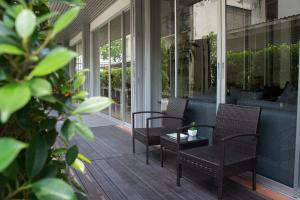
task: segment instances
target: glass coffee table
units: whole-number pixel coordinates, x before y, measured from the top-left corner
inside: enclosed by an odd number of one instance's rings
[[[181,145],[180,143],[180,147],[181,151],[183,149],[195,148],[196,147],[205,146],[209,144],[209,138],[197,135],[195,136],[189,136],[183,139],[180,139]],[[163,167],[163,164],[165,156],[165,151],[166,149],[175,153],[177,152],[177,139],[173,137],[167,136],[169,135],[165,135],[160,137],[161,153],[161,167]],[[187,134],[188,133],[184,134],[187,135]]]

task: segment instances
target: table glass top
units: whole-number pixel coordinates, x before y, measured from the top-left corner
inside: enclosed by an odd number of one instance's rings
[[[186,133],[187,134],[183,134],[186,135],[183,139],[182,135],[180,139],[181,141],[181,143],[183,143],[196,142],[201,141],[208,140],[208,138],[203,136],[200,135],[202,134],[198,134],[195,136],[190,136]],[[177,134],[168,134],[164,136],[161,136],[165,139],[166,139],[176,142],[177,138]]]

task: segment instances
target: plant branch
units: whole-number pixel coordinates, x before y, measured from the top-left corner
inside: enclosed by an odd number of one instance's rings
[[[27,190],[31,188],[33,186],[30,184],[26,185],[26,184],[18,188],[13,192],[9,194],[8,195],[8,196],[3,199],[5,200],[9,200],[21,192],[25,190]]]
[[[53,34],[49,34],[46,38],[42,45],[34,52],[33,53],[32,55],[34,56],[38,56],[43,49],[48,45],[52,38],[51,35]]]

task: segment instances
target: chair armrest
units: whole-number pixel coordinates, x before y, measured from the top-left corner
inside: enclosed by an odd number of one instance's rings
[[[179,117],[165,116],[158,116],[156,117],[151,117],[147,118],[147,124],[146,128],[149,129],[149,123],[151,120],[160,119],[177,119],[183,121],[184,121],[184,119]]]
[[[153,117],[147,118],[147,126],[146,124],[147,132],[147,138],[149,138],[149,123],[151,120],[160,119],[175,119],[182,120],[183,122],[184,119],[179,117],[165,116],[156,116],[158,117]]]
[[[167,116],[158,116],[156,117],[151,117],[147,118],[147,121],[149,121],[157,119],[176,119],[184,121],[184,119],[179,117]]]
[[[153,111],[140,111],[138,112],[133,112],[132,115],[143,114],[151,113],[156,114],[165,114],[163,112]]]
[[[235,135],[227,136],[219,140],[223,142],[224,142],[235,139],[235,138],[246,137],[255,137],[256,139],[260,136],[257,134],[237,134]]]
[[[135,126],[135,115],[142,114],[157,114],[166,115],[162,112],[154,111],[141,111],[137,112],[133,112],[132,115],[132,127],[134,130]]]

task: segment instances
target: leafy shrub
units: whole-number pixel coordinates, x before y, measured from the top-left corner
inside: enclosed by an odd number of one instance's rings
[[[111,70],[111,80],[112,88],[115,89],[121,89],[122,87],[122,70],[121,66],[114,66]],[[109,73],[108,69],[103,69],[105,68],[101,69],[100,74],[101,87],[106,88],[108,88],[109,82]],[[130,88],[131,82],[131,68],[130,66],[126,66],[125,71],[126,75],[125,73],[127,87]]]
[[[0,0],[0,61],[1,65],[0,72],[0,150],[0,199],[49,199],[53,200],[70,199],[76,199],[77,195],[74,190],[80,194],[81,190],[73,180],[69,178],[69,169],[73,168],[85,174],[85,163],[90,163],[89,159],[80,154],[76,145],[71,145],[70,140],[77,134],[90,141],[94,141],[94,136],[90,129],[83,124],[81,117],[81,113],[90,113],[102,110],[111,104],[111,100],[100,97],[86,98],[87,94],[81,87],[85,80],[84,72],[80,72],[73,78],[68,77],[64,68],[77,54],[66,48],[58,46],[55,42],[55,36],[74,20],[79,12],[82,4],[81,0],[64,0],[72,5],[68,11],[57,19],[52,26],[48,20],[54,16],[48,8],[48,1],[44,0],[26,1],[8,1]],[[75,102],[80,105],[75,106]]]
[[[231,85],[248,90],[252,90],[263,89],[264,83],[264,66],[268,67],[273,72],[266,75],[273,81],[267,84],[278,86],[281,84],[286,84],[280,82],[280,68],[282,63],[286,63],[290,66],[284,66],[290,68],[290,76],[292,82],[297,82],[298,78],[298,69],[299,47],[299,43],[293,44],[269,45],[268,47],[257,50],[247,50],[238,52],[228,51],[227,53],[228,77],[228,81]],[[268,59],[269,64],[265,63]]]

